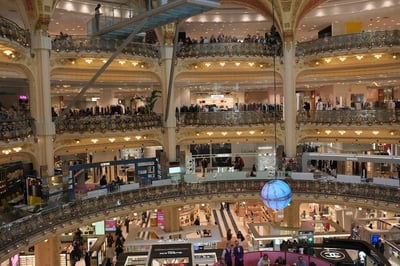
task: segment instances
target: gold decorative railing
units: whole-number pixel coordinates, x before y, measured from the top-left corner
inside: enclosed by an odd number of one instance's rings
[[[246,56],[263,57],[273,57],[274,53],[280,56],[282,51],[281,46],[276,46],[268,44],[251,42],[234,42],[230,43],[223,43],[191,44],[189,45],[181,44],[178,49],[177,56],[181,58],[192,57],[214,57],[216,56],[221,57],[225,56],[234,57]]]
[[[79,37],[73,36],[75,37],[69,37],[62,39],[57,38],[52,41],[52,49],[58,52],[73,52],[77,53],[82,52],[109,52],[111,53],[117,50],[124,40],[118,39],[114,39],[98,37],[93,37],[85,36]],[[122,53],[131,55],[135,56],[139,56],[153,58],[160,58],[159,45],[155,44],[151,44],[138,42],[131,42],[123,49]]]
[[[59,120],[55,124],[57,134],[80,132],[81,133],[86,132],[93,133],[95,132],[143,130],[153,128],[163,128],[162,114],[143,114],[141,115],[119,115],[73,116]],[[310,111],[309,114],[303,111],[297,114],[297,123],[300,125],[306,124],[311,125],[317,125],[321,124],[332,125],[360,126],[367,125],[400,124],[400,110],[336,110]],[[275,113],[272,111],[242,111],[238,112],[226,111],[218,112],[181,112],[177,118],[177,127],[190,127],[194,126],[203,127],[219,127],[226,128],[234,126],[241,127],[246,127],[250,125],[263,125],[275,123]],[[22,117],[21,118],[0,120],[0,141],[6,141],[22,139],[26,138],[34,134],[34,118]],[[280,111],[276,113],[276,120],[279,124],[283,124],[283,113]]]
[[[0,18],[0,33],[2,37],[18,43],[23,46],[28,47],[31,45],[30,40],[30,34],[28,30],[23,29],[20,27],[15,23],[5,18],[1,17]]]
[[[155,114],[142,114],[140,115],[108,115],[86,116],[69,117],[64,119],[57,120],[55,123],[56,131],[57,134],[60,134],[68,132],[89,132],[94,133],[94,132],[117,131],[141,130],[153,128],[158,128],[162,127],[161,115]]]
[[[122,212],[141,211],[147,208],[145,204],[156,204],[161,207],[168,202],[176,202],[180,204],[192,200],[198,200],[199,196],[210,202],[215,201],[221,201],[221,197],[228,197],[239,201],[249,199],[254,200],[259,197],[262,188],[266,180],[247,179],[245,180],[225,180],[195,183],[186,183],[157,187],[147,187],[136,190],[112,193],[92,199],[78,200],[74,202],[42,211],[0,227],[0,257],[4,258],[28,245],[33,245],[31,239],[38,241],[45,238],[48,233],[55,234],[59,231],[63,231],[67,227],[73,227],[73,221],[83,224],[87,221],[95,218],[102,219],[113,212]],[[333,196],[337,204],[348,202],[351,199],[360,199],[377,203],[396,204],[400,203],[400,192],[398,187],[392,187],[373,185],[369,183],[353,184],[334,182],[296,180],[286,179],[293,193],[306,196],[315,195],[311,200],[315,200],[319,197],[326,197]]]
[[[302,124],[308,123],[317,124],[329,124],[360,125],[387,124],[400,123],[400,110],[396,109],[391,110],[383,109],[379,109],[377,110],[332,110],[310,111],[308,115],[306,112],[299,112],[297,116],[297,123]]]
[[[400,45],[400,30],[395,30],[391,31],[387,31],[365,32],[341,35],[323,38],[311,41],[306,42],[298,43],[296,49],[296,56],[302,57],[312,55],[335,52],[344,50],[343,51],[345,54],[347,50],[358,49],[367,49],[382,48],[384,47],[389,48]]]
[[[400,30],[393,30],[387,31],[365,32],[333,36],[296,44],[296,56],[300,57],[341,51],[345,52],[349,50],[358,49],[391,48],[400,45]],[[282,50],[279,44],[277,47],[267,43],[233,42],[229,43],[218,43],[196,44],[187,45],[181,44],[176,55],[181,58],[192,57],[228,56],[230,57],[251,56],[272,57],[276,51],[281,56]],[[87,52],[113,52],[120,46],[123,40],[88,36],[77,36],[61,39],[53,37],[53,42],[52,49],[58,52],[64,51]],[[0,37],[18,42],[22,46],[31,46],[30,32],[20,27],[10,20],[0,17]],[[138,42],[131,42],[123,51],[124,54],[136,55],[153,58],[160,58],[159,48],[158,45]]]
[[[340,124],[357,126],[358,125],[387,124],[400,123],[400,110],[383,110],[333,110],[311,111],[307,114],[306,112],[299,112],[296,119],[298,124]],[[185,112],[179,114],[178,124],[182,127],[189,126],[217,126],[221,127],[240,126],[264,124],[270,124],[275,123],[274,112],[254,111],[244,111],[240,112],[224,111],[219,112]],[[283,112],[277,112],[277,120],[279,123],[283,123]]]
[[[22,118],[8,119],[4,119],[0,120],[0,140],[3,141],[17,140],[27,138],[33,135],[34,133],[34,122],[32,118],[24,117],[20,117]]]
[[[263,124],[269,124],[274,123],[275,119],[275,112],[248,111],[239,112],[225,111],[220,112],[190,112],[180,113],[178,121],[179,125],[183,127],[186,126],[206,126],[213,127],[217,126],[220,127],[243,126]],[[282,112],[277,112],[277,121],[282,122]]]

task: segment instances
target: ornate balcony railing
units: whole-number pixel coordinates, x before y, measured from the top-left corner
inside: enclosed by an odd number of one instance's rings
[[[15,23],[5,18],[1,17],[0,18],[0,32],[2,37],[18,43],[23,46],[30,46],[30,34],[28,30],[23,29],[20,27]]]
[[[276,46],[269,44],[260,43],[252,42],[233,42],[231,43],[218,43],[196,44],[189,44],[191,45],[182,44],[178,49],[177,56],[181,58],[192,57],[221,57],[225,56],[234,57],[246,56],[261,57],[272,57],[276,52],[276,55],[281,55],[282,50],[280,45]]]
[[[337,51],[357,49],[389,48],[400,45],[400,30],[388,31],[364,32],[351,34],[347,34],[328,37],[301,43],[297,43],[296,50],[296,56],[301,57],[326,53]],[[249,56],[272,57],[275,51],[281,56],[282,50],[280,46],[276,47],[270,44],[245,42],[233,42],[231,43],[215,43],[201,44],[183,45],[179,47],[177,55],[182,58],[191,57],[226,56],[232,57]],[[114,52],[124,40],[87,36],[75,36],[62,39],[54,37],[52,49],[58,52],[64,51],[67,52],[73,51],[78,52]],[[30,31],[23,29],[13,22],[0,16],[0,36],[18,43],[23,46],[31,46]],[[132,42],[123,51],[124,54],[130,54],[153,58],[160,58],[159,48],[158,45],[136,42]]]
[[[366,49],[381,48],[385,47],[389,48],[393,46],[400,46],[400,30],[394,30],[392,31],[387,31],[365,32],[328,37],[306,42],[298,43],[296,50],[296,56],[301,57],[312,55],[327,53],[330,53],[334,51],[350,50],[355,49]]]
[[[117,50],[124,40],[118,39],[113,39],[98,37],[85,37],[87,36],[78,37],[74,36],[74,37],[61,38],[57,37],[52,41],[52,49],[58,52],[77,52],[75,53],[84,52],[109,52],[111,53]],[[160,58],[159,45],[157,44],[152,44],[136,42],[131,42],[123,49],[122,53],[132,55],[153,58]]]
[[[32,245],[31,239],[38,241],[50,233],[55,234],[60,231],[73,227],[73,221],[83,224],[94,217],[98,219],[111,214],[111,212],[127,211],[139,211],[152,207],[151,204],[156,204],[160,207],[164,203],[177,201],[177,205],[200,196],[206,198],[210,201],[221,201],[225,196],[239,200],[256,199],[266,181],[245,179],[247,180],[225,180],[196,183],[182,183],[178,185],[172,185],[157,187],[146,187],[141,189],[112,193],[94,199],[79,200],[69,204],[42,211],[0,227],[0,256],[4,258],[10,255],[11,251],[16,252],[28,245]],[[344,203],[348,203],[350,199],[364,199],[364,202],[370,201],[376,205],[379,202],[388,204],[398,204],[400,200],[400,190],[396,187],[391,187],[375,185],[368,183],[355,184],[331,182],[298,180],[286,179],[293,193],[299,195],[303,194],[307,196],[313,195],[314,199],[331,196],[335,197],[335,204],[340,204],[340,200]]]
[[[155,114],[143,114],[139,115],[118,115],[76,116],[70,117],[63,119],[57,121],[55,126],[56,128],[56,133],[60,134],[68,132],[89,132],[94,133],[94,132],[117,131],[137,130],[141,130],[153,128],[160,128],[162,125],[161,115]]]
[[[400,123],[400,110],[396,109],[391,110],[381,109],[375,110],[332,110],[310,111],[308,115],[306,112],[299,112],[297,116],[297,123],[303,124],[307,123],[326,124],[363,125],[383,124],[387,124]]]
[[[244,126],[262,124],[270,124],[275,122],[275,112],[248,111],[237,112],[227,111],[222,111],[220,112],[188,112],[180,113],[179,117],[178,122],[180,126],[205,126],[214,127],[216,126],[221,127]],[[276,117],[278,122],[282,122],[282,112],[277,112]]]
[[[311,111],[307,114],[306,112],[299,112],[297,116],[297,123],[302,124],[333,124],[354,125],[391,124],[400,122],[400,110],[381,110],[333,110]],[[274,112],[252,111],[243,111],[239,112],[225,111],[219,112],[188,112],[180,113],[178,121],[179,126],[208,126],[212,127],[216,126],[223,127],[240,126],[264,124],[271,124],[275,122]],[[283,112],[277,112],[277,121],[281,124],[283,121]]]
[[[6,141],[22,139],[32,136],[34,132],[34,122],[33,118],[23,117],[19,118],[11,119],[4,119],[0,120],[0,140],[2,141]]]
[[[55,124],[57,134],[80,132],[78,133],[88,132],[92,133],[97,132],[143,130],[153,128],[160,128],[163,126],[161,114],[144,114],[140,115],[119,115],[73,116],[59,120]],[[320,124],[333,125],[360,126],[365,125],[400,124],[400,109],[393,110],[379,109],[377,110],[336,110],[310,111],[309,114],[303,111],[298,113],[297,118],[297,124]],[[238,112],[226,111],[218,112],[181,112],[178,117],[177,122],[177,127],[189,127],[193,126],[202,127],[245,127],[251,125],[263,125],[275,123],[275,113],[272,111],[242,111]],[[22,139],[26,138],[34,134],[34,122],[33,118],[25,117],[14,119],[6,119],[0,120],[0,141],[6,141]],[[276,122],[283,123],[283,113],[280,111],[276,113]]]

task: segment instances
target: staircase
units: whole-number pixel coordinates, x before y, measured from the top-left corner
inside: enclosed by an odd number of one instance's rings
[[[101,18],[99,30],[92,33],[96,36],[101,36],[105,38],[124,39],[131,33],[138,30],[141,32],[145,32],[160,26],[188,18],[221,6],[219,0],[167,0],[169,1],[163,4],[161,0],[161,5],[140,13],[133,17],[124,19],[125,18],[105,17]],[[145,20],[146,18],[147,20],[141,29],[138,29],[141,21]]]

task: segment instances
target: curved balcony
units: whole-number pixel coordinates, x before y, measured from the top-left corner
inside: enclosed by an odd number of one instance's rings
[[[387,31],[365,32],[328,37],[296,44],[296,56],[301,57],[329,53],[336,51],[342,51],[346,52],[355,49],[364,49],[368,50],[373,49],[391,48],[400,45],[400,30],[395,30],[391,31]],[[250,56],[273,57],[275,49],[279,56],[283,52],[280,46],[274,47],[273,45],[261,43],[249,43],[234,42],[230,43],[214,43],[202,44],[182,45],[178,50],[177,56],[182,58],[193,57],[227,56],[232,57]],[[76,36],[63,39],[54,37],[52,49],[58,52],[113,52],[119,47],[123,40],[109,38],[85,36]],[[0,17],[0,29],[1,37],[14,41],[25,47],[31,45],[30,32],[20,27],[10,20]],[[152,58],[160,58],[159,48],[158,45],[137,42],[133,42],[124,49],[123,54],[137,55]]]
[[[248,179],[244,180],[224,180],[196,183],[182,183],[178,185],[171,185],[156,187],[146,187],[142,189],[111,193],[92,199],[80,200],[61,206],[54,207],[17,220],[0,228],[0,254],[3,259],[18,252],[28,245],[32,245],[47,238],[47,234],[58,234],[73,230],[79,224],[85,224],[111,216],[123,215],[132,211],[136,212],[164,206],[177,206],[207,201],[212,202],[219,202],[234,199],[238,201],[260,200],[260,191],[267,180],[259,179]],[[358,206],[360,201],[373,208],[379,205],[394,211],[398,210],[400,199],[400,193],[397,187],[378,186],[367,183],[357,184],[352,184],[335,182],[295,180],[288,178],[287,181],[292,190],[293,200],[299,200],[312,202],[316,201],[329,203],[344,204],[351,206]]]
[[[301,57],[320,54],[331,53],[335,51],[344,51],[345,54],[348,50],[359,49],[366,49],[385,48],[389,48],[400,45],[400,30],[394,30],[392,31],[362,32],[358,33],[341,35],[324,38],[319,39],[307,42],[298,43],[296,49],[296,56]]]
[[[31,136],[34,132],[34,122],[33,118],[23,117],[19,118],[11,119],[4,119],[0,120],[0,140],[3,141],[17,140],[27,138]]]
[[[271,45],[262,43],[233,42],[231,43],[217,43],[182,45],[178,48],[177,56],[181,58],[198,57],[239,57],[243,56],[248,57],[273,57],[275,52],[277,55],[281,55],[282,50],[280,46]]]
[[[56,37],[52,42],[52,49],[57,52],[68,52],[83,53],[98,52],[96,53],[105,52],[110,53],[115,52],[124,40],[107,38],[85,36],[79,37],[74,36],[60,39]],[[132,55],[153,58],[160,58],[159,46],[155,44],[142,43],[136,42],[129,43],[123,50],[122,53]]]
[[[248,111],[240,112],[224,111],[219,112],[185,112],[180,114],[178,122],[180,126],[193,126],[224,127],[241,126],[256,125],[271,124],[275,122],[275,112]],[[282,112],[277,112],[276,117],[278,122],[282,122]]]
[[[92,133],[97,132],[116,131],[120,131],[124,132],[128,130],[141,130],[153,128],[161,128],[162,124],[161,115],[155,114],[143,114],[139,115],[107,115],[99,116],[101,115],[93,116],[75,116],[55,121],[56,134],[62,134],[68,132],[72,133],[77,132],[83,133],[84,132],[88,132]]]
[[[56,134],[71,133],[100,133],[117,131],[121,132],[139,130],[145,130],[153,128],[163,128],[162,114],[152,114],[130,115],[109,115],[83,116],[75,115],[55,122]],[[299,126],[304,125],[324,125],[329,126],[333,125],[358,127],[356,126],[389,125],[400,125],[400,110],[390,110],[379,109],[375,110],[334,110],[312,111],[308,114],[302,111],[297,114],[297,123]],[[265,125],[270,125],[275,123],[275,113],[272,111],[242,111],[238,112],[226,111],[218,112],[181,112],[177,118],[177,127],[219,127],[223,128],[236,127],[243,127]],[[16,140],[30,137],[34,132],[34,118],[22,117],[21,118],[0,120],[0,141],[5,141]],[[279,124],[283,124],[283,113],[280,111],[276,113],[276,120]]]
[[[2,37],[16,42],[21,45],[25,47],[27,47],[31,46],[30,42],[30,32],[27,30],[20,27],[15,23],[5,18],[1,17],[0,18],[0,33]]]
[[[329,125],[333,124],[358,126],[363,125],[374,125],[400,123],[400,110],[381,110],[334,110],[312,111],[308,114],[304,112],[299,112],[297,116],[297,124],[325,124]],[[241,126],[254,125],[271,124],[275,122],[274,112],[254,111],[243,111],[239,112],[225,111],[219,112],[181,112],[178,121],[180,127],[191,126],[215,126],[222,127]],[[277,121],[282,124],[283,121],[283,113],[279,111],[277,114]]]
[[[352,126],[361,125],[373,125],[392,124],[400,122],[400,110],[396,109],[390,110],[380,109],[375,110],[332,110],[310,111],[309,114],[303,112],[299,112],[297,116],[297,123],[301,124],[305,124],[309,123],[314,124],[325,124],[329,125],[333,124],[342,125],[354,125]]]

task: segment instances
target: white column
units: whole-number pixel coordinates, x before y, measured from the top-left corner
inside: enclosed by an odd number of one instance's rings
[[[164,125],[165,127],[164,144],[167,155],[170,162],[177,160],[176,147],[176,122],[175,111],[176,105],[174,88],[172,88],[170,94],[170,100],[171,100],[168,111],[168,118]],[[169,46],[166,46],[162,48],[162,64],[164,68],[164,72],[162,77],[163,99],[163,110],[165,110],[167,105],[168,95],[168,88],[170,80],[171,66],[172,59],[173,55],[173,47]]]
[[[53,121],[52,123],[51,105],[50,82],[50,60],[51,40],[46,34],[39,32],[32,36],[32,46],[34,53],[33,67],[35,75],[33,83],[30,87],[31,105],[31,113],[35,121],[35,126],[37,138],[37,148],[36,148],[38,164],[36,167],[40,167],[42,169],[47,169],[47,173],[42,171],[42,176],[47,174],[50,176],[54,175],[54,164],[53,143],[53,139],[55,136],[55,129]]]
[[[291,42],[285,43],[283,61],[284,59],[284,79],[283,86],[284,98],[285,138],[285,152],[287,157],[292,158],[296,157],[296,101],[295,78],[294,72],[295,66],[294,67],[295,57],[295,49],[293,41],[289,41]]]

